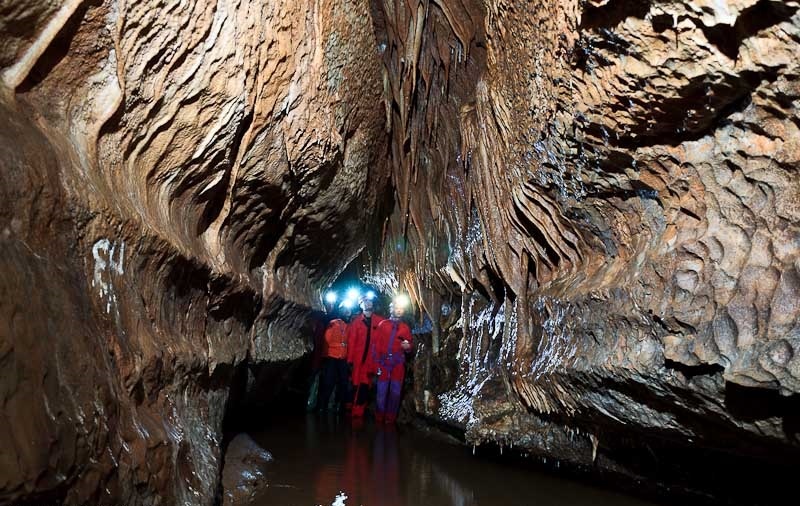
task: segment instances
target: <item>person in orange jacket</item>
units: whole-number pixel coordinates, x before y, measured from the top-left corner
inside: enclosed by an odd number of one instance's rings
[[[405,309],[403,305],[395,303],[390,306],[390,318],[381,322],[376,329],[376,334],[371,346],[370,369],[377,375],[376,410],[376,422],[394,424],[399,410],[401,393],[405,372],[405,365],[406,354],[411,351],[413,342],[409,326],[400,319],[404,316]]]
[[[348,327],[348,345],[347,362],[352,367],[351,380],[353,393],[352,402],[352,417],[357,418],[363,417],[365,409],[370,397],[370,387],[371,381],[369,353],[371,348],[371,342],[377,332],[378,325],[386,318],[373,313],[374,303],[372,297],[364,296],[360,301],[362,313],[355,317]]]
[[[336,410],[341,409],[348,396],[349,390],[347,356],[347,330],[351,312],[347,306],[343,305],[339,307],[339,318],[332,320],[328,325],[325,331],[323,346],[323,361],[318,403],[319,410],[323,412],[327,410],[330,397],[335,387],[336,392],[335,396]]]

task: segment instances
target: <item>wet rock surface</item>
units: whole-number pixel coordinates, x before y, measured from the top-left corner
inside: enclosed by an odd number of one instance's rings
[[[225,454],[225,460],[222,474],[223,506],[233,506],[249,504],[258,490],[266,484],[265,472],[269,463],[273,461],[272,454],[261,447],[248,434],[239,434],[232,439],[228,445]]]
[[[219,488],[222,425],[233,387],[263,364],[288,364],[308,351],[309,315],[320,291],[367,245],[363,259],[377,284],[408,290],[434,322],[415,360],[413,407],[419,414],[466,431],[467,441],[514,445],[528,453],[637,476],[663,470],[623,456],[647,442],[655,448],[694,448],[711,463],[713,452],[778,461],[797,459],[800,442],[800,185],[796,170],[800,161],[800,2],[757,0],[676,2],[609,0],[520,3],[503,0],[414,2],[162,1],[15,1],[0,9],[0,359],[0,502],[131,504],[212,504]]]
[[[0,9],[2,37],[0,113],[0,357],[2,361],[0,435],[0,503],[132,504],[213,504],[220,485],[222,425],[234,378],[265,363],[286,364],[308,352],[308,316],[318,292],[364,246],[362,237],[372,218],[359,210],[376,207],[389,177],[380,160],[386,146],[380,72],[368,6],[358,2],[161,2],[67,1],[63,2],[13,2]]]
[[[432,317],[435,327],[416,358],[414,408],[436,421],[464,428],[469,442],[510,445],[536,456],[633,475],[660,474],[698,459],[732,482],[747,478],[720,464],[735,454],[788,463],[798,456],[798,299],[798,142],[798,49],[800,22],[797,2],[547,2],[543,5],[493,2],[439,2],[419,9],[401,2],[383,3],[392,110],[392,166],[398,194],[374,280],[409,290]]]

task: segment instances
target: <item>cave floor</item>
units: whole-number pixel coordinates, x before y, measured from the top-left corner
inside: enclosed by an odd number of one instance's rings
[[[260,506],[278,504],[290,506],[328,505],[395,506],[424,504],[429,506],[460,505],[568,505],[619,506],[652,504],[629,496],[529,469],[522,469],[510,462],[473,455],[471,448],[436,440],[412,429],[376,427],[370,419],[359,427],[346,417],[307,415],[273,420],[266,431],[252,434],[256,441],[271,452],[274,458],[267,471],[267,485],[258,492],[251,504]]]

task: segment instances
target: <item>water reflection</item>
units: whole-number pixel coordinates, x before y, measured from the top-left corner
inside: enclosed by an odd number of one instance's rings
[[[402,478],[409,479],[400,475],[397,442],[397,433],[395,429],[386,427],[378,429],[374,436],[372,467],[372,487],[365,487],[373,494],[368,494],[365,502],[379,506],[399,506],[405,503],[402,496],[400,484]]]
[[[399,506],[407,504],[405,491],[401,484],[408,482],[409,475],[415,474],[415,468],[403,469],[402,475],[398,450],[398,434],[396,428],[366,426],[363,419],[354,421],[331,415],[324,417],[310,417],[306,419],[305,445],[308,450],[317,449],[325,461],[316,466],[313,504],[329,504],[341,491],[348,495],[346,503],[376,506]],[[344,451],[338,458],[334,453],[338,438]]]
[[[631,498],[496,462],[487,462],[473,457],[468,449],[427,439],[415,433],[392,427],[376,427],[371,422],[354,424],[346,417],[310,415],[304,419],[291,419],[274,425],[270,431],[254,436],[263,447],[271,451],[275,459],[267,474],[269,486],[260,492],[253,505],[308,505],[387,506],[426,505],[435,506],[586,504],[640,505],[644,503]]]

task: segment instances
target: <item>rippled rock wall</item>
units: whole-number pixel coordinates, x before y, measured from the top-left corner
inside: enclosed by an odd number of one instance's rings
[[[363,2],[228,1],[150,2],[62,0],[5,3],[0,9],[0,160],[0,388],[0,503],[211,504],[218,495],[221,428],[234,372],[261,363],[285,363],[308,350],[307,316],[321,288],[361,250],[371,217],[360,211],[383,203],[387,181],[385,120],[380,68],[368,5]]]
[[[620,470],[613,453],[621,439],[659,438],[663,448],[676,444],[771,458],[796,454],[800,444],[800,255],[800,61],[800,3],[751,0],[725,2],[577,1],[532,3],[466,0],[462,2],[382,3],[392,116],[391,158],[398,197],[375,272],[391,271],[375,279],[407,288],[433,317],[434,330],[417,358],[415,407],[432,418],[465,428],[469,441],[509,444],[541,456]]]
[[[535,455],[637,475],[641,470],[618,456],[646,439],[742,455],[797,458],[800,328],[799,80],[800,3],[761,0],[687,1],[572,0],[525,3],[497,0],[294,2],[65,0],[0,4],[0,358],[0,446],[0,502],[209,504],[219,497],[220,432],[233,380],[253,364],[288,362],[307,351],[307,315],[321,289],[364,248],[376,282],[406,288],[434,320],[430,338],[423,338],[415,368],[415,407],[421,414],[464,429],[469,441],[511,444]]]

